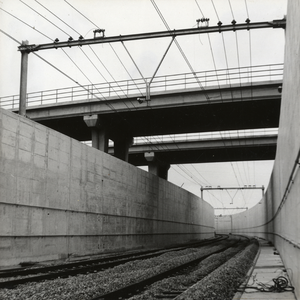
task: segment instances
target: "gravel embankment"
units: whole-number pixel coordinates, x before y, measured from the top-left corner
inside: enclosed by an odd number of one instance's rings
[[[0,299],[19,300],[87,300],[100,294],[105,293],[156,274],[163,270],[167,270],[180,264],[197,258],[217,250],[223,246],[213,246],[215,247],[194,248],[166,253],[158,257],[144,260],[140,260],[129,262],[119,266],[100,272],[59,279],[37,283],[22,284],[13,289],[0,289]]]
[[[238,247],[230,248],[223,252],[218,254],[215,254],[207,258],[198,264],[191,273],[167,278],[159,282],[153,284],[144,292],[142,294],[131,297],[130,300],[152,300],[157,299],[156,295],[160,295],[164,292],[173,291],[180,291],[184,290],[193,285],[202,279],[214,270],[219,267],[235,255],[244,249],[242,245]]]
[[[258,247],[256,244],[252,244],[243,251],[236,256],[232,258],[226,263],[218,268],[207,276],[201,280],[188,290],[181,295],[176,298],[176,300],[197,300],[201,299],[210,300],[231,300],[236,290],[242,282],[254,259],[258,249]]]

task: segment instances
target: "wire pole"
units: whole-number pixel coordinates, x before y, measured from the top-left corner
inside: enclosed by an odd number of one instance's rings
[[[28,56],[29,52],[25,50],[21,50],[21,67],[20,82],[20,86],[19,105],[19,115],[26,116],[26,104],[27,88],[28,68]],[[28,45],[28,41],[23,41],[21,46],[25,47]]]

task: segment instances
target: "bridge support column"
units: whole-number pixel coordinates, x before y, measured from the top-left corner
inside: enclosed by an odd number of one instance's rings
[[[114,140],[114,156],[124,161],[128,162],[129,154],[129,149],[133,144],[133,137],[125,136],[123,137],[119,137]]]
[[[89,116],[84,116],[84,120],[87,126],[91,128],[92,138],[92,147],[102,151],[108,153],[108,136],[107,131],[105,128],[101,127],[98,115],[93,115]]]
[[[157,176],[163,179],[167,180],[168,178],[168,171],[170,167],[170,164],[165,162],[160,161],[157,157],[156,157],[154,152],[146,152],[144,155],[146,159],[148,162],[148,172]]]

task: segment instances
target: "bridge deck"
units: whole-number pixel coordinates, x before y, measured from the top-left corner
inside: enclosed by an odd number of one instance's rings
[[[143,136],[200,132],[263,128],[278,128],[281,96],[278,90],[278,86],[281,82],[276,81],[244,85],[240,87],[225,86],[221,89],[208,89],[204,91],[196,89],[172,92],[151,96],[151,101],[139,104],[135,98],[117,99],[109,101],[99,101],[71,102],[66,104],[34,107],[29,107],[27,113],[29,118],[78,140],[85,141],[91,139],[91,132],[82,119],[84,115],[96,114],[100,116],[101,125],[108,129],[109,138],[113,140],[122,134],[134,137]],[[135,101],[135,110],[129,107]]]

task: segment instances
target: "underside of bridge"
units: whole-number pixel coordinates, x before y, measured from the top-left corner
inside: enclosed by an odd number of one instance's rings
[[[195,150],[184,150],[180,149],[179,151],[165,151],[160,153],[156,153],[156,156],[159,161],[171,164],[181,164],[204,163],[220,162],[241,161],[275,160],[276,150],[276,145],[265,145],[259,146],[255,145],[253,146],[243,146],[228,148],[201,149]],[[139,166],[143,166],[147,165],[147,161],[145,158],[144,153],[129,153],[129,158],[128,162],[134,165]]]
[[[233,130],[271,128],[279,127],[280,97],[273,99],[254,101],[229,102],[224,103],[167,108],[151,109],[141,111],[133,110],[124,112],[101,114],[101,121],[108,130],[108,137],[113,140],[119,136],[127,135],[133,137],[172,134]],[[38,122],[48,127],[81,141],[86,141],[91,140],[91,130],[88,128],[82,116],[64,117],[38,120]]]
[[[211,147],[201,146],[190,149],[186,148],[171,150],[169,146],[163,151],[158,151],[154,148],[137,153],[133,151],[133,138],[161,135],[248,130],[274,128],[278,128],[281,102],[281,95],[278,88],[282,81],[261,81],[261,82],[226,85],[220,87],[212,86],[205,88],[182,89],[173,91],[164,91],[153,93],[148,101],[139,102],[137,97],[125,98],[100,99],[96,98],[88,100],[37,106],[27,107],[27,117],[48,127],[80,141],[93,141],[91,146],[108,153],[108,139],[114,141],[114,151],[109,152],[116,157],[137,166],[152,165],[156,175],[160,173],[159,168],[164,169],[162,173],[166,174],[165,169],[173,164],[238,161],[263,160],[274,160],[277,143],[261,143],[257,140],[253,143],[230,145],[215,145]],[[155,154],[152,160],[146,160],[145,155],[149,150]]]

